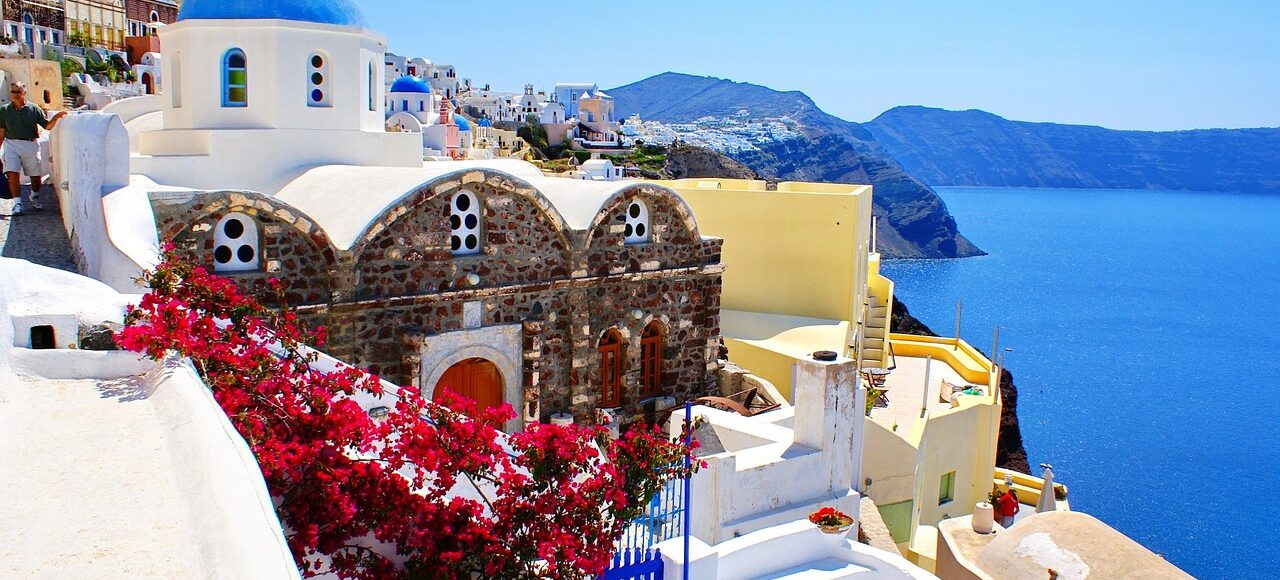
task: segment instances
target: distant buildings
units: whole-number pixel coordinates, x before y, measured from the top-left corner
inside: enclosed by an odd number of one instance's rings
[[[41,43],[63,44],[66,37],[66,15],[62,1],[39,2],[32,0],[8,0],[3,2],[3,33],[17,42],[25,45],[30,49]]]
[[[125,0],[63,0],[66,14],[66,32],[68,40],[78,37],[87,42],[90,48],[99,47],[114,51],[124,51],[127,32],[127,21],[125,7]]]
[[[128,24],[127,32],[129,37],[136,37],[155,36],[159,26],[171,24],[177,20],[179,6],[177,0],[125,0],[126,15]]]

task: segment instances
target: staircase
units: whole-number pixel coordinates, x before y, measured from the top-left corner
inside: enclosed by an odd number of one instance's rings
[[[867,300],[867,308],[864,333],[859,363],[862,368],[873,367],[883,367],[887,345],[889,326],[889,306],[885,298],[869,293]]]

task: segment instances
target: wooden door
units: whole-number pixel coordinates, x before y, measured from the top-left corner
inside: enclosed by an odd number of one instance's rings
[[[482,358],[472,358],[460,362],[447,369],[435,387],[435,396],[439,397],[442,392],[450,392],[458,396],[470,399],[485,408],[494,408],[503,404],[503,383],[500,371],[494,363]]]

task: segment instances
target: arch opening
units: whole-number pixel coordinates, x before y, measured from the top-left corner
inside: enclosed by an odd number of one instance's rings
[[[473,357],[455,363],[446,370],[435,385],[432,398],[437,399],[446,392],[473,401],[483,409],[494,409],[504,404],[504,382],[501,371],[495,363],[483,357]]]

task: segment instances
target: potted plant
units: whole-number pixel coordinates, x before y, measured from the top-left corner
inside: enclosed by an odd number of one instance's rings
[[[838,535],[842,536],[847,534],[854,522],[852,517],[832,507],[823,507],[809,515],[809,520],[813,523],[823,532],[827,534]]]

